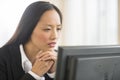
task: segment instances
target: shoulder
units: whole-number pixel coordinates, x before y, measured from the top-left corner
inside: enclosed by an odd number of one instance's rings
[[[0,58],[3,59],[4,58],[5,59],[10,57],[13,52],[18,50],[20,48],[18,46],[12,45],[6,45],[0,48]]]
[[[2,56],[3,58],[3,55],[7,55],[5,54],[9,52],[9,46],[4,46],[0,48],[0,58]]]
[[[9,55],[8,51],[9,53],[8,48],[8,46],[4,46],[0,48],[0,68],[4,69],[5,66],[9,60],[7,59],[9,59],[8,55],[9,57],[8,53]]]

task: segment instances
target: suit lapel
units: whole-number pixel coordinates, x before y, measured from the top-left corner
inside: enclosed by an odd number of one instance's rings
[[[11,59],[11,63],[12,73],[14,80],[18,80],[23,76],[24,76],[25,73],[23,69],[21,63],[22,65],[21,60],[21,56],[20,52],[19,45],[15,46],[16,45],[10,45],[9,50]],[[54,79],[50,79],[46,73],[44,76],[46,79],[44,80],[52,80]]]
[[[11,63],[13,76],[15,80],[17,80],[22,77],[25,73],[22,68],[21,63],[21,56],[20,52],[19,45],[17,46],[11,45],[9,49],[11,56]]]

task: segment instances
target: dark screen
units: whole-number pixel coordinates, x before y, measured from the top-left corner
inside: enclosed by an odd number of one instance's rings
[[[120,74],[120,56],[105,56],[107,57],[103,56],[103,57],[101,56],[99,57],[71,57],[72,62],[70,66],[71,66],[69,71],[70,71],[68,76],[68,80],[120,80],[120,79],[119,75],[116,79],[115,75],[118,74]]]
[[[120,80],[120,46],[109,46],[105,45],[107,46],[63,46],[59,47],[58,54],[58,59],[56,75],[55,80]]]

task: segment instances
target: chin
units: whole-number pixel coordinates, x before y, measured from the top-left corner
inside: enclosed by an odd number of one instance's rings
[[[43,49],[43,51],[52,50],[54,50],[54,48],[45,48],[47,49]]]

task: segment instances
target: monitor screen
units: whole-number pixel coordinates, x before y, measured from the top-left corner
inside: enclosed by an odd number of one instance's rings
[[[58,55],[57,68],[55,80],[120,80],[120,46],[105,45],[103,46],[60,46],[58,50]]]

